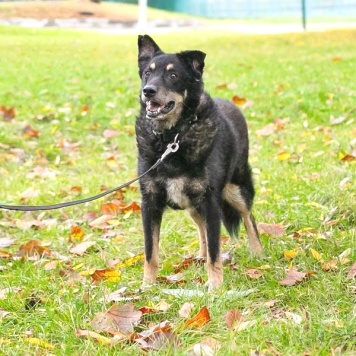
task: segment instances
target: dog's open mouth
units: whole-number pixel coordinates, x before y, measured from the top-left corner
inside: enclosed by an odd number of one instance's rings
[[[174,107],[175,106],[175,102],[173,101],[169,101],[166,105],[162,105],[156,102],[152,101],[147,101],[146,104],[146,115],[150,118],[155,118],[159,116],[161,114],[166,114],[170,112]]]

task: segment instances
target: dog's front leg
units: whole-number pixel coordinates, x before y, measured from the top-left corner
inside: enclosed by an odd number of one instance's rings
[[[221,287],[223,282],[223,269],[220,250],[220,234],[221,214],[218,199],[211,194],[210,198],[206,202],[206,219],[207,241],[207,264],[208,282],[209,290],[217,289]]]
[[[159,243],[160,227],[162,219],[163,212],[163,208],[158,208],[154,202],[150,200],[143,199],[141,208],[142,212],[142,217],[144,233],[145,247],[144,277],[143,280],[144,283],[153,283],[156,279],[158,275],[159,265]]]

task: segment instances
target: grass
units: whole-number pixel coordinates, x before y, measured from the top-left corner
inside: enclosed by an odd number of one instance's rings
[[[272,355],[306,355],[353,354],[356,350],[355,334],[356,310],[355,279],[347,280],[346,276],[356,258],[355,163],[339,160],[347,153],[355,155],[355,132],[354,31],[268,36],[239,36],[223,33],[185,34],[184,41],[180,34],[158,35],[154,38],[167,52],[195,48],[206,51],[205,87],[213,95],[230,99],[236,95],[254,103],[244,110],[250,129],[251,163],[255,173],[256,195],[254,214],[258,222],[282,224],[287,228],[281,237],[262,235],[265,254],[262,259],[250,259],[244,238],[237,240],[232,260],[238,264],[235,270],[225,266],[224,291],[202,296],[180,297],[163,294],[163,289],[171,286],[159,285],[144,292],[134,303],[136,309],[165,300],[171,305],[167,312],[145,315],[144,322],[171,321],[182,344],[175,354],[184,355],[194,345],[211,336],[221,345],[217,355],[255,354]],[[0,151],[1,203],[18,204],[28,188],[30,197],[23,200],[28,204],[46,204],[77,198],[72,186],[82,187],[81,197],[98,193],[101,186],[115,187],[136,175],[136,151],[133,133],[139,86],[136,62],[136,38],[132,36],[108,36],[99,34],[53,30],[37,30],[2,27],[0,33],[0,106],[15,107],[16,117],[10,121],[0,120]],[[110,348],[94,341],[76,336],[76,329],[91,329],[89,323],[97,313],[107,310],[111,304],[100,300],[107,293],[126,286],[131,293],[141,287],[142,262],[121,268],[121,281],[93,284],[87,275],[82,281],[62,274],[72,266],[85,275],[93,268],[106,268],[111,258],[123,260],[144,252],[140,216],[136,213],[119,214],[112,219],[111,236],[89,226],[88,212],[101,216],[100,208],[110,197],[87,205],[42,213],[25,214],[0,210],[0,237],[13,237],[16,243],[0,249],[13,254],[13,258],[0,258],[0,292],[9,287],[19,288],[0,298],[0,353],[6,355],[119,355],[140,354],[136,344],[122,343]],[[197,252],[196,230],[183,213],[168,211],[164,219],[160,252],[163,275],[173,275],[173,265]],[[58,259],[55,269],[45,270],[45,264],[51,258],[36,260],[16,257],[19,245],[37,238],[44,245],[68,259]],[[195,303],[193,314],[206,304],[211,316],[211,322],[197,329],[185,328],[178,311],[187,300]],[[68,238],[73,225],[81,226],[87,239],[97,244],[82,256],[70,254]],[[229,330],[225,323],[225,313],[235,308],[256,324],[240,332]],[[350,248],[349,262],[327,272],[310,252],[310,247],[319,252],[327,262]],[[187,284],[177,288],[205,290],[195,279],[207,280],[204,268],[193,266],[183,272]],[[291,263],[302,272],[316,272],[298,284],[287,288],[279,285]],[[282,118],[284,127],[266,136],[260,136],[258,131]],[[266,267],[261,278],[252,280],[245,273],[248,268]],[[245,297],[228,297],[226,290],[246,291],[250,289],[257,291]],[[130,190],[125,193],[125,202],[139,201],[139,193]],[[24,137],[24,129],[28,125],[39,133],[38,137]],[[25,221],[46,223],[44,228],[24,228]],[[293,261],[284,258],[284,252],[296,249],[298,253]],[[30,343],[30,337],[43,340],[55,347]],[[340,124],[330,125],[330,118],[346,117]],[[115,130],[118,136],[106,138],[104,130]],[[288,313],[299,315],[302,323],[293,322]],[[80,144],[77,148],[60,146],[63,142]],[[266,307],[265,303],[276,299],[275,307]],[[287,152],[286,160],[277,159],[281,152]],[[174,354],[172,350],[161,350],[157,354]]]

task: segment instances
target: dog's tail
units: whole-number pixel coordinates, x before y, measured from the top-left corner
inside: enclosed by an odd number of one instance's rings
[[[241,216],[236,209],[232,208],[231,205],[226,202],[223,202],[222,210],[223,220],[224,225],[226,228],[231,238],[235,238],[238,237],[240,224],[241,222]]]

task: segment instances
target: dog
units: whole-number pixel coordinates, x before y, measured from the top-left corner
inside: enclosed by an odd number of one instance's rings
[[[138,61],[139,73],[142,83],[140,93],[140,111],[135,124],[138,153],[138,174],[143,174],[159,159],[170,143],[179,142],[179,150],[169,155],[159,166],[140,179],[140,188],[142,200],[141,208],[145,247],[144,275],[143,279],[145,284],[154,282],[158,276],[159,266],[158,250],[162,217],[164,211],[167,207],[186,210],[197,226],[200,242],[199,257],[206,258],[206,264],[209,290],[220,288],[223,282],[223,269],[220,250],[220,230],[222,221],[230,236],[235,237],[242,219],[247,233],[251,252],[256,255],[262,253],[262,246],[251,210],[255,193],[248,158],[249,145],[247,124],[243,115],[234,103],[223,99],[212,99],[208,93],[204,91],[202,76],[206,54],[198,50],[188,50],[172,54],[164,53],[149,35],[139,35],[138,40]]]

